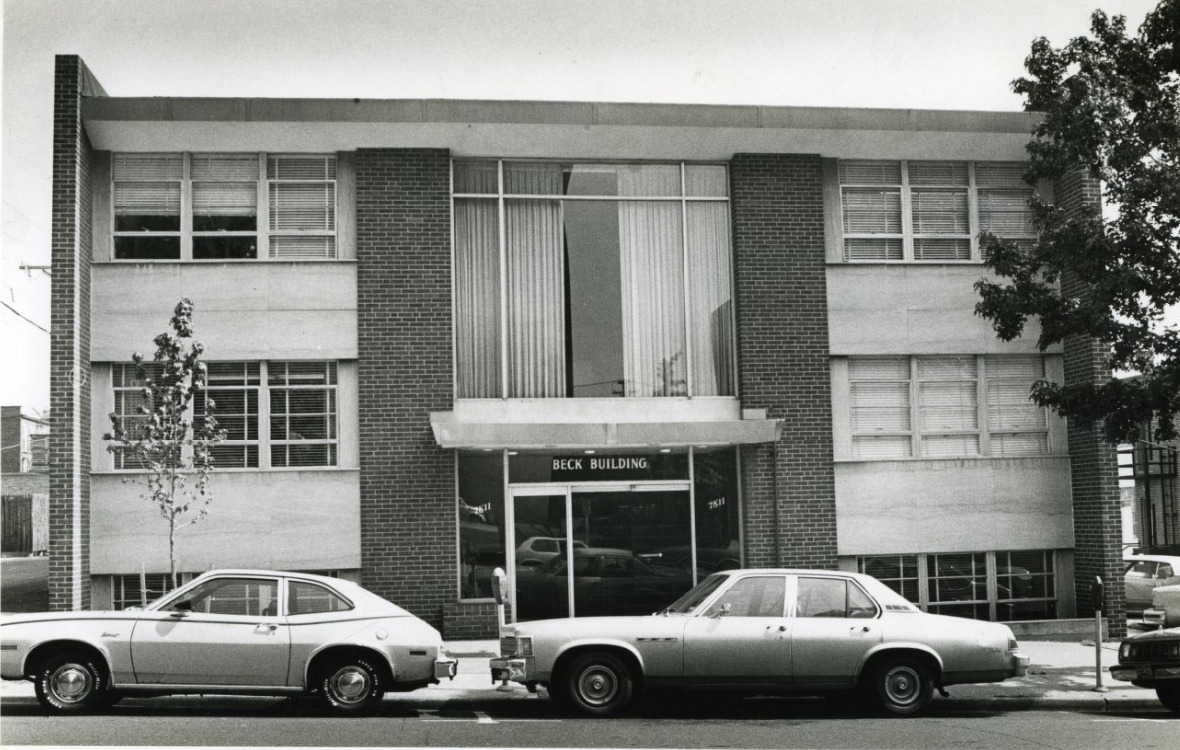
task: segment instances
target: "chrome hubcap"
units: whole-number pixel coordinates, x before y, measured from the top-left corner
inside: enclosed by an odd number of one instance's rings
[[[337,671],[330,680],[330,688],[338,700],[343,703],[357,703],[363,700],[370,690],[370,682],[368,674],[364,671],[354,666],[348,666]]]
[[[601,666],[593,666],[583,672],[578,683],[579,693],[586,703],[593,705],[603,705],[613,699],[618,691],[618,684],[616,675],[610,670]]]
[[[890,670],[885,677],[885,690],[887,695],[892,702],[903,705],[912,703],[919,699],[921,690],[919,676],[913,668],[906,666],[898,666]]]
[[[84,699],[90,692],[92,688],[92,680],[89,671],[76,664],[66,664],[59,667],[52,675],[50,679],[51,688],[55,696],[64,703],[76,703]]]

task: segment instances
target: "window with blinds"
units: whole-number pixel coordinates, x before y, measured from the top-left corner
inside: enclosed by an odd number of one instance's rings
[[[1023,182],[1023,163],[986,163],[938,161],[890,161],[840,160],[838,168],[844,261],[851,262],[917,261],[934,262],[965,262],[979,259],[977,235],[984,230],[1025,244],[1035,239],[1028,202],[1033,190]]]
[[[211,448],[214,469],[314,468],[338,465],[338,363],[333,361],[262,362],[206,362],[207,373],[206,386],[195,394],[192,405],[192,419],[196,429],[204,426],[210,400],[218,428],[226,432],[225,438]],[[124,429],[133,432],[146,418],[138,410],[148,403],[143,391],[145,382],[137,377],[135,364],[116,363],[112,368],[114,412]],[[115,452],[114,469],[135,471],[144,468],[135,458]],[[149,377],[159,377],[159,364],[149,363]]]
[[[337,257],[337,161],[335,155],[311,154],[176,153],[172,154],[115,154],[112,160],[112,205],[115,260],[264,260],[332,259]]]
[[[114,364],[112,376],[114,408],[113,417],[118,423],[120,428],[129,439],[138,440],[144,437],[149,418],[145,411],[150,410],[152,401],[150,395],[146,390],[149,380],[155,381],[162,375],[162,367],[155,363],[145,363],[142,377],[137,366],[131,363]],[[115,469],[136,469],[145,468],[144,462],[136,455],[117,447],[113,452]]]
[[[1044,361],[1040,355],[962,355],[957,356],[849,358],[849,375],[852,458],[860,460],[883,460],[919,457],[1021,456],[1049,453],[1048,412],[1028,398],[1034,383],[1045,378]]]

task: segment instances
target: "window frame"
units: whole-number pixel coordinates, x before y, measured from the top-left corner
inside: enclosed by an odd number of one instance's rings
[[[341,244],[340,207],[340,160],[336,152],[307,152],[200,151],[166,152],[113,152],[106,196],[110,240],[109,257],[104,260],[114,263],[223,263],[337,261],[342,259]],[[153,156],[180,156],[182,160],[182,175],[180,179],[180,225],[178,231],[130,231],[116,229],[116,187],[121,182],[166,182],[162,180],[116,181],[115,161],[121,156]],[[211,184],[229,182],[255,185],[255,230],[194,230],[194,184]],[[271,201],[272,185],[323,183],[330,185],[332,228],[312,231],[272,229],[271,224],[274,207]],[[254,181],[192,179],[193,156],[255,157],[257,161],[257,175]],[[255,237],[255,258],[195,258],[193,252],[194,240],[205,237]],[[119,258],[117,246],[119,237],[177,237],[179,241],[178,258]],[[304,179],[269,178],[269,166],[272,159],[284,157],[324,158],[331,166],[332,178]],[[297,237],[301,236],[331,237],[332,253],[321,257],[286,256],[272,257],[272,237]]]
[[[1039,359],[1040,373],[1039,379],[1049,379],[1045,356],[1034,354],[976,354],[972,355],[922,355],[850,356],[847,391],[848,403],[849,457],[854,461],[957,460],[967,458],[997,459],[1052,455],[1054,447],[1050,418],[1047,407],[1036,407],[1041,415],[1040,425],[1031,427],[992,429],[989,418],[992,403],[989,399],[993,382],[1012,382],[1013,378],[992,378],[989,372],[988,361],[998,357]],[[857,360],[898,360],[907,359],[909,367],[909,430],[857,430],[855,422],[856,405],[854,384],[862,382],[899,383],[903,381],[853,379],[851,362]],[[939,359],[949,357],[974,357],[976,408],[976,427],[972,429],[941,430],[924,428],[921,383],[940,382],[969,382],[968,380],[920,379],[919,361]],[[910,439],[909,456],[863,457],[857,453],[858,439],[908,435]],[[925,452],[924,438],[944,435],[977,435],[979,448],[977,453],[931,455]],[[992,435],[1043,435],[1043,452],[1000,453],[992,447]]]
[[[257,385],[240,385],[226,386],[221,390],[255,390],[257,407],[256,422],[257,440],[227,441],[224,445],[257,446],[257,466],[223,467],[214,465],[213,470],[219,472],[300,471],[334,470],[342,467],[341,452],[342,441],[341,430],[340,360],[217,360],[218,364],[241,365],[251,373],[248,378],[257,380]],[[300,387],[304,389],[317,388],[331,389],[335,408],[331,415],[332,423],[330,431],[335,437],[306,441],[308,444],[325,444],[330,446],[327,452],[332,459],[330,463],[314,465],[297,465],[275,466],[271,459],[271,448],[278,444],[289,445],[305,441],[292,440],[274,441],[271,437],[271,424],[272,418],[270,372],[271,366],[290,363],[321,364],[334,372],[333,382],[329,385]],[[117,393],[121,391],[140,391],[142,386],[117,386],[114,374],[119,368],[135,368],[134,363],[114,362],[110,364],[112,376],[109,387],[113,403],[117,403]],[[146,470],[141,467],[125,467],[120,460],[120,451],[111,451],[112,459],[111,470],[118,473],[141,473]],[[195,398],[186,415],[190,422],[194,420]],[[291,389],[290,385],[275,385],[275,389]],[[248,369],[253,365],[258,365],[256,370]]]
[[[729,162],[678,160],[634,160],[510,158],[474,156],[450,159],[451,267],[457,269],[458,249],[456,226],[456,201],[483,201],[496,204],[499,237],[500,307],[498,322],[500,359],[499,392],[493,398],[512,399],[521,397],[512,395],[512,376],[508,345],[510,331],[507,272],[506,205],[517,202],[610,202],[671,203],[680,205],[681,260],[685,367],[685,389],[683,395],[665,396],[641,396],[632,398],[740,398],[737,350],[737,314],[729,315],[728,394],[719,396],[696,394],[694,387],[695,361],[691,298],[688,205],[692,203],[720,203],[726,206],[728,230],[729,280],[728,288],[730,305],[736,307],[736,268],[732,259],[734,249],[733,234],[731,171]],[[505,165],[538,164],[615,167],[636,166],[676,166],[679,171],[679,194],[635,196],[544,194],[510,192],[505,175]],[[456,186],[456,165],[475,163],[494,165],[496,188],[494,192],[460,192]],[[724,196],[690,195],[689,169],[695,167],[719,167],[724,170],[726,187]],[[489,398],[484,396],[461,396],[459,373],[459,333],[457,324],[452,331],[453,382],[452,391],[456,398]],[[457,305],[457,274],[452,274],[452,305]],[[563,398],[589,400],[577,395]]]
[[[981,186],[977,184],[976,167],[993,165],[1008,167],[1026,163],[979,160],[921,160],[841,159],[837,162],[835,177],[836,198],[833,207],[838,213],[834,228],[839,230],[839,262],[849,264],[908,263],[931,264],[966,264],[983,262],[979,236],[983,222],[980,217],[982,206],[981,196],[990,193],[1023,193],[1027,199],[1034,197],[1039,191],[1031,186],[1024,189],[1009,186]],[[846,212],[846,192],[870,190],[898,191],[901,232],[845,232]],[[914,195],[919,192],[965,192],[967,201],[967,232],[916,232],[914,224]],[[914,164],[964,165],[968,181],[962,185],[912,184],[910,166]],[[848,239],[901,240],[901,258],[850,258],[847,243]],[[845,182],[841,175],[844,165],[899,165],[900,182]],[[967,258],[921,258],[915,249],[916,241],[926,240],[970,240],[969,253]],[[1025,245],[1036,240],[1036,233],[1020,233],[1002,237]]]
[[[915,569],[916,577],[903,576],[878,580],[917,606],[924,612],[930,612],[934,608],[961,605],[987,605],[988,621],[996,622],[999,608],[1003,606],[1031,602],[1050,602],[1059,617],[1058,609],[1063,602],[1059,577],[1062,567],[1059,563],[1056,549],[1034,549],[1030,550],[979,550],[959,552],[885,554],[879,555],[859,555],[854,558],[857,572],[872,575],[865,570],[870,561],[883,560],[897,560],[900,564],[900,570]],[[933,562],[939,555],[984,555],[986,569],[986,594],[984,599],[934,601],[931,597],[931,582],[937,579],[929,574]],[[1031,572],[1035,576],[1047,578],[1052,595],[1020,598],[1000,598],[998,581],[1000,577],[999,563],[1006,560],[1010,562],[1012,554],[1038,552],[1044,555],[1049,569],[1044,572]],[[914,582],[918,596],[918,602],[904,596],[904,582]],[[1005,620],[1002,622],[1019,622],[1019,620]]]

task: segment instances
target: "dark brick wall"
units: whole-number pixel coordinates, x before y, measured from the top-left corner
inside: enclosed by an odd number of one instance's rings
[[[50,377],[51,433],[50,441],[49,564],[50,609],[75,610],[90,608],[89,562],[90,558],[89,520],[90,500],[90,267],[91,227],[90,176],[95,156],[81,121],[81,101],[84,96],[104,95],[79,57],[71,55],[57,55],[55,65],[51,239],[52,267]]]
[[[452,409],[453,383],[452,366],[449,155],[445,149],[360,149],[356,156],[361,543],[362,585],[442,628],[444,607],[457,598],[455,466],[453,453],[439,448],[433,438],[428,412]]]
[[[739,384],[742,407],[767,409],[769,417],[785,420],[781,439],[774,445],[743,447],[742,460],[746,561],[749,566],[783,565],[834,569],[837,564],[836,520],[821,158],[816,155],[737,154],[731,164],[731,174],[737,311]]]
[[[1068,425],[1075,545],[1074,555],[1075,587],[1079,617],[1093,616],[1089,585],[1100,575],[1106,586],[1105,612],[1109,626],[1110,637],[1118,638],[1126,634],[1121,535],[1121,509],[1116,447],[1103,439],[1101,425],[1084,423],[1070,418]],[[1066,384],[1089,382],[1104,382],[1112,376],[1106,361],[1106,347],[1096,340],[1078,336],[1064,342],[1064,374]],[[1059,181],[1055,190],[1057,204],[1066,211],[1075,212],[1100,208],[1100,190],[1098,182],[1076,172]],[[1085,287],[1074,277],[1067,274],[1062,279],[1062,293],[1070,296],[1085,294]]]

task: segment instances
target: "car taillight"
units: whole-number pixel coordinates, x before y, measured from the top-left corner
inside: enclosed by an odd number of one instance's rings
[[[517,641],[516,656],[529,657],[533,656],[533,640],[531,636],[518,636]]]
[[[1013,651],[1018,650],[1019,646],[1017,639],[1014,637],[1009,637],[1008,642],[1008,651]]]

